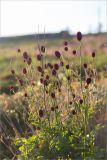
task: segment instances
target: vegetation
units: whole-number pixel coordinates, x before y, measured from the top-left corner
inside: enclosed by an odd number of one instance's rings
[[[1,74],[2,80],[1,89],[1,93],[4,92],[3,88],[7,85],[6,92],[11,95],[1,95],[1,143],[2,149],[1,158],[7,158],[5,157],[16,159],[29,160],[53,160],[51,159],[60,160],[94,160],[107,158],[105,146],[101,146],[96,142],[99,132],[106,131],[106,119],[107,91],[107,83],[106,79],[107,73],[106,50],[103,48],[98,48],[98,42],[95,45],[93,39],[89,39],[90,43],[86,42],[85,36],[83,38],[81,32],[78,32],[76,36],[77,40],[72,40],[72,43],[64,40],[63,49],[60,45],[61,41],[58,41],[57,46],[50,48],[48,42],[48,41],[36,43],[36,53],[32,54],[34,46],[30,43],[27,50],[27,46],[22,48],[21,43],[19,45],[20,49],[17,49],[17,55],[14,55],[14,50],[10,56],[10,51],[6,49],[4,51],[6,54],[0,58],[0,60],[3,64],[1,72],[5,66],[8,70]],[[8,78],[7,73],[11,71],[10,81],[7,83]],[[7,152],[3,155],[5,148],[8,148]],[[90,50],[90,44],[92,48],[94,46],[94,50]],[[89,46],[87,50],[86,44]],[[11,58],[11,63],[9,66],[10,60]],[[72,48],[70,47],[73,42]],[[105,42],[104,36],[103,41]],[[9,45],[14,45],[10,43]]]

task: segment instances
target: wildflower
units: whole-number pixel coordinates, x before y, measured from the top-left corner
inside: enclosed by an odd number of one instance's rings
[[[92,52],[92,56],[94,59],[95,55],[95,52]]]
[[[14,69],[13,71],[12,69],[11,72],[14,76],[15,72]]]
[[[37,56],[37,60],[40,60],[38,61],[42,60],[42,54],[38,54]]]
[[[67,46],[68,44],[67,40],[66,42],[65,40],[64,45]]]
[[[12,86],[10,86],[10,91],[13,91],[14,89],[14,87]]]
[[[25,95],[23,96],[28,97],[28,94],[26,93],[23,94]]]
[[[39,112],[39,116],[42,117],[43,117],[44,113],[43,114],[43,110],[40,109]]]
[[[85,62],[84,64],[84,68],[86,69],[87,68],[87,64]]]
[[[55,109],[58,109],[58,106],[56,106]]]
[[[80,98],[79,103],[82,104],[83,102],[82,98],[81,100]]]
[[[68,51],[68,47],[65,47],[64,50],[67,51]]]
[[[59,65],[57,64],[58,63],[54,64],[54,69],[57,70],[59,69]]]
[[[70,80],[70,76],[67,76],[67,80],[69,81]]]
[[[43,83],[43,78],[42,79],[41,77],[40,82]]]
[[[87,78],[86,82],[88,86],[91,82],[91,78]]]
[[[60,58],[61,55],[59,51],[55,51],[55,56],[58,58]]]
[[[51,93],[51,97],[54,98],[55,98],[55,93]]]
[[[27,62],[29,66],[32,62],[32,59],[29,57],[27,61]]]
[[[72,105],[72,101],[70,101],[69,104]]]
[[[76,50],[74,50],[72,51],[73,55],[76,55]]]
[[[42,72],[43,71],[41,67],[42,66],[38,66],[37,68],[39,72]]]
[[[77,40],[80,41],[82,40],[82,36],[81,32],[77,32]]]
[[[75,115],[76,113],[76,111],[74,110],[72,110],[72,114]]]
[[[49,75],[46,75],[46,79],[48,80],[49,79]]]
[[[56,70],[54,68],[52,71],[52,75],[56,76]]]
[[[23,55],[24,59],[26,59],[27,61],[28,56],[27,52],[24,52]]]
[[[52,67],[54,66],[50,63],[47,64],[50,69],[54,68]]]
[[[53,107],[51,107],[51,111],[55,111],[55,108]]]
[[[66,67],[66,69],[69,69],[69,64],[67,64]]]
[[[22,51],[19,49],[17,49],[17,52],[20,53]]]
[[[63,66],[64,64],[63,60],[62,62],[61,60],[60,65]]]
[[[73,98],[75,98],[75,94],[72,94]]]
[[[23,85],[23,80],[21,79],[19,79],[19,82],[22,87]]]
[[[41,52],[44,53],[45,53],[45,46],[41,46]]]
[[[27,72],[26,68],[23,68],[23,74],[26,74]]]
[[[48,84],[47,80],[45,79],[43,82],[46,87]]]

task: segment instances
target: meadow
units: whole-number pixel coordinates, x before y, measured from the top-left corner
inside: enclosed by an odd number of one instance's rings
[[[9,159],[36,160],[34,159],[43,160],[98,160],[105,160],[107,156],[107,89],[107,33],[100,33],[102,34],[88,35],[82,35],[80,34],[76,36],[67,38],[47,39],[40,40],[24,39],[17,38],[8,40],[0,41],[0,89],[1,131],[1,147],[0,152],[1,159]]]

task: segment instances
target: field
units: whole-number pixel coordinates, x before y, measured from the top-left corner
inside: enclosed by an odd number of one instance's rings
[[[59,38],[55,39],[45,39],[37,41],[29,38],[25,39],[20,39],[20,37],[16,37],[15,39],[11,39],[0,41],[0,91],[1,129],[1,147],[0,152],[1,159],[7,158],[8,159],[18,159],[16,158],[28,160],[53,160],[61,159],[82,160],[105,160],[107,156],[107,102],[107,33],[100,33],[102,34],[86,35],[82,36],[82,43],[75,36],[64,39]],[[32,59],[32,64],[30,65],[23,53],[27,53]],[[54,66],[56,70],[51,72],[46,65],[49,63]],[[47,80],[43,83],[44,87],[41,86],[40,82],[42,83],[40,78],[45,76],[47,76]],[[39,61],[37,56],[42,53],[44,57],[44,61]],[[65,63],[60,70],[60,68],[61,62]],[[58,57],[59,50],[62,58]],[[26,74],[26,70],[22,70],[27,68],[27,77]],[[95,52],[95,57],[91,55]],[[78,135],[80,139],[78,143]],[[70,141],[73,145],[69,144]],[[43,50],[45,45],[45,51]],[[23,82],[19,81],[23,79]],[[16,73],[11,73],[13,71]],[[88,89],[84,87],[89,87]],[[70,133],[72,129],[72,134]]]

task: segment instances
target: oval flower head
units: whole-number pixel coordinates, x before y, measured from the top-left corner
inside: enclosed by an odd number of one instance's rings
[[[82,40],[82,36],[81,32],[77,32],[77,40],[80,41]]]

